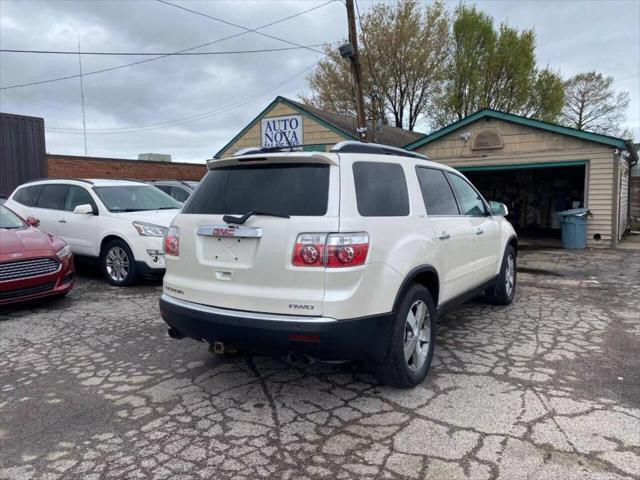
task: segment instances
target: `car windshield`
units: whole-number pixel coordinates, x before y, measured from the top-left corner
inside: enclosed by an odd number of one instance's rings
[[[137,186],[137,185],[94,187],[94,190],[109,211],[114,212],[127,212],[157,210],[180,209],[182,204],[160,190],[152,186],[144,185]]]
[[[14,213],[10,210],[2,205],[0,205],[0,229],[17,229],[24,228],[26,225],[24,221]]]

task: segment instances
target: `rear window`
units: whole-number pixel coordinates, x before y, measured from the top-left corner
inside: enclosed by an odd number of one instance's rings
[[[63,210],[65,201],[69,187],[68,185],[58,184],[51,184],[45,186],[38,199],[37,206],[39,208]]]
[[[192,194],[182,213],[192,214],[244,214],[254,210],[259,210],[291,216],[321,216],[326,214],[327,210],[329,183],[329,166],[316,164],[267,164],[265,165],[246,165],[216,168],[210,171],[201,182],[196,192]]]
[[[353,169],[357,204],[359,215],[367,217],[390,216],[405,216],[409,214],[409,202],[407,186],[404,171],[401,165],[389,163],[367,162],[354,162]]]
[[[44,185],[36,185],[34,186],[24,187],[17,191],[13,198],[16,202],[26,206],[34,206],[42,189],[43,189]]]

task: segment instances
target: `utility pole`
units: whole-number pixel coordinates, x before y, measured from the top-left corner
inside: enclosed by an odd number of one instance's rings
[[[354,0],[346,0],[346,4],[348,19],[348,25],[349,41],[353,50],[352,55],[348,57],[351,62],[351,68],[354,81],[354,89],[356,105],[357,117],[358,137],[364,140],[367,129],[362,87],[362,78],[361,67],[358,50],[358,43],[355,17]]]
[[[80,84],[81,101],[82,109],[83,135],[84,137],[84,148],[85,156],[88,156],[87,145],[86,127],[85,106],[85,101],[83,83],[83,77],[81,57],[80,38],[78,33],[78,58],[79,62]]]

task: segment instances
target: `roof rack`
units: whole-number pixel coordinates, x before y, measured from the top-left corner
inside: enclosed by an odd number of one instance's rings
[[[262,148],[258,147],[249,147],[241,149],[236,152],[231,156],[236,157],[247,155],[263,153],[289,152],[302,151],[303,144],[290,147],[286,146],[279,146]]]
[[[50,177],[48,178],[44,177],[46,178],[41,178],[30,180],[26,182],[23,183],[23,185],[26,184],[43,181],[50,181],[55,180],[55,181],[59,180],[64,181],[76,181],[83,182],[91,184],[94,184],[94,182],[88,179],[74,178],[68,177]]]
[[[395,155],[428,160],[428,157],[424,155],[399,148],[381,144],[371,143],[367,143],[356,141],[343,141],[336,144],[329,152],[354,153],[364,153],[388,155]]]

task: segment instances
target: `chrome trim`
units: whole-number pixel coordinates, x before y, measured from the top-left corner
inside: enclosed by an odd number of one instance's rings
[[[203,236],[211,236],[225,238],[258,238],[262,237],[262,228],[246,227],[237,227],[228,225],[203,225],[198,227],[197,234]],[[226,232],[233,231],[233,235],[221,235],[220,229]]]
[[[0,283],[4,283],[22,280],[27,280],[56,274],[60,272],[62,268],[62,261],[49,257],[43,257],[39,258],[14,260],[0,263]],[[44,271],[47,267],[44,265],[39,265],[34,262],[41,262],[44,261],[51,261],[58,264],[56,269],[51,271]],[[32,263],[29,265],[25,265],[25,263]],[[19,276],[22,274],[26,274],[26,276]],[[10,275],[14,275],[9,278],[6,278]]]
[[[332,323],[339,320],[327,317],[311,317],[288,315],[270,314],[236,310],[226,309],[204,305],[176,298],[163,293],[160,298],[166,302],[177,306],[201,312],[230,317],[259,320],[274,322],[321,324]]]

